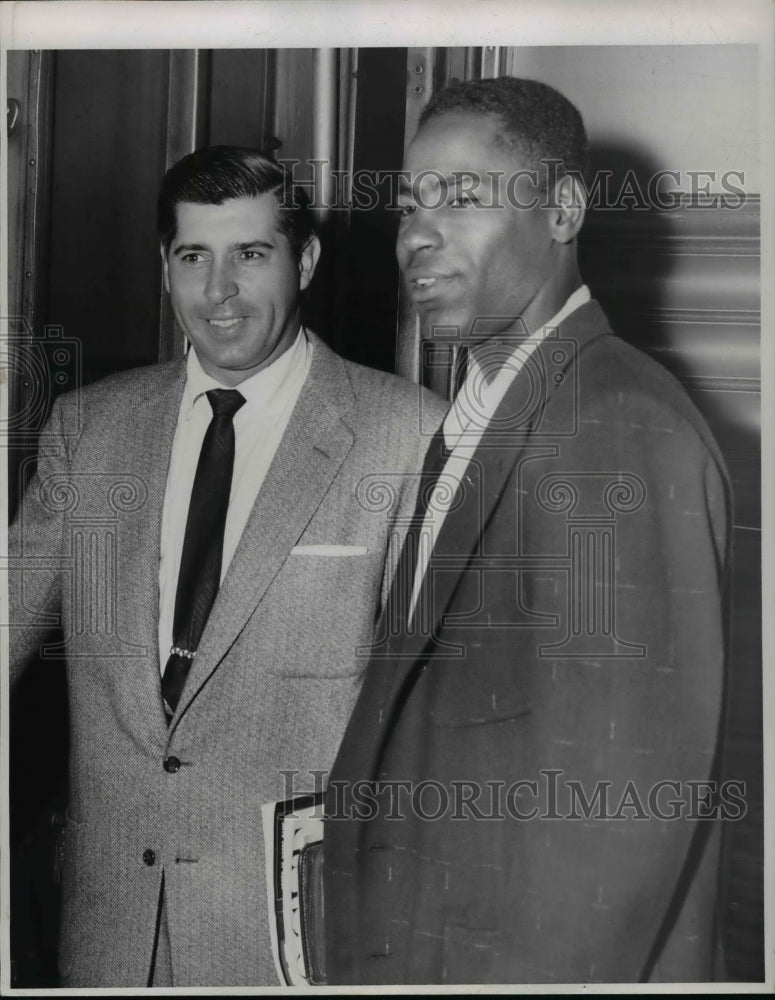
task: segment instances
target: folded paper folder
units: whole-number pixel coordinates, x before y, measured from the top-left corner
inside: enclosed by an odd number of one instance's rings
[[[299,987],[325,984],[325,950],[323,892],[323,815],[322,794],[311,794],[284,801],[264,804],[262,810],[266,863],[267,895],[272,949],[278,976],[282,985]]]

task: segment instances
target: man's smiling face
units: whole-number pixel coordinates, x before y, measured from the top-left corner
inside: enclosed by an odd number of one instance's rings
[[[553,315],[551,287],[557,266],[556,247],[550,230],[548,209],[540,207],[540,197],[531,185],[524,185],[530,168],[498,138],[503,126],[497,116],[463,111],[446,111],[428,119],[408,148],[403,169],[409,178],[398,198],[401,215],[396,254],[412,300],[425,326],[457,326],[463,339],[474,333],[489,335],[512,328],[520,316],[530,331]],[[539,203],[529,208],[519,207],[535,200]],[[521,174],[521,181],[515,186],[512,179]]]
[[[299,295],[312,278],[319,248],[314,236],[296,259],[286,235],[280,228],[277,198],[271,191],[258,196],[231,199],[219,204],[179,203],[176,208],[177,228],[167,252],[163,254],[165,283],[177,321],[194,346],[203,369],[226,386],[235,386],[273,361],[292,344],[300,325]]]

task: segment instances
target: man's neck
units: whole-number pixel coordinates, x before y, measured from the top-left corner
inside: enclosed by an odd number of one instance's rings
[[[532,329],[520,319],[505,330],[496,332],[491,336],[469,345],[469,357],[474,361],[489,384],[496,377],[502,366],[519,346],[535,336],[542,336],[545,328],[554,325],[563,314],[577,292],[584,287],[579,279],[577,283],[559,303],[553,298],[554,305],[551,312],[542,310],[546,317],[541,323],[531,324]]]

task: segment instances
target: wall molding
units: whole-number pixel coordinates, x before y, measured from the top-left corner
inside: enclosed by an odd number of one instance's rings
[[[687,389],[720,392],[742,392],[759,394],[761,387],[760,379],[747,377],[690,375],[681,375],[680,380]]]
[[[646,249],[672,255],[758,256],[760,252],[760,195],[748,195],[738,207],[713,204],[688,195],[681,196],[675,208],[663,208],[653,205],[644,209],[590,209],[580,239],[582,245],[610,245],[620,249]],[[724,195],[713,195],[720,200]]]
[[[694,325],[703,324],[715,326],[748,326],[760,328],[761,320],[760,310],[726,309],[704,309],[672,307],[656,308],[647,314],[647,319],[665,324],[690,324]]]

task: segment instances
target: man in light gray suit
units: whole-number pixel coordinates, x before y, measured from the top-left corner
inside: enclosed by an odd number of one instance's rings
[[[362,668],[355,649],[367,645],[388,582],[392,546],[400,545],[399,525],[413,509],[419,470],[428,439],[445,413],[443,404],[414,385],[342,360],[300,324],[300,295],[312,277],[320,253],[307,202],[274,162],[246,148],[211,147],[187,156],[167,172],[158,210],[165,282],[177,321],[192,345],[187,359],[120,374],[58,399],[42,438],[38,467],[11,532],[10,610],[12,681],[39,650],[53,614],[62,617],[70,709],[70,794],[66,825],[60,963],[62,986],[97,987],[266,985],[276,981],[270,949],[260,804],[286,796],[285,772],[330,769],[359,687]],[[372,489],[375,473],[388,490]]]

